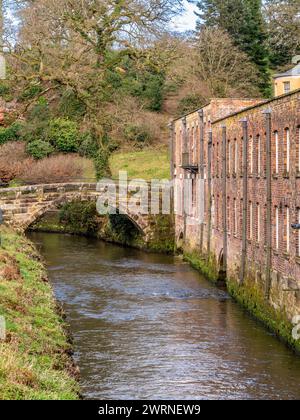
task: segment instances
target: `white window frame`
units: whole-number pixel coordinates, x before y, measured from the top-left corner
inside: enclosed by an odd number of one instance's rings
[[[275,173],[278,174],[279,172],[279,135],[278,131],[275,131],[275,163]]]
[[[276,232],[276,236],[275,240],[276,238],[275,244],[276,250],[279,250],[279,209],[277,205],[275,208],[275,218]]]
[[[290,171],[290,132],[289,128],[286,128],[285,130],[285,134],[286,140],[285,138],[286,144],[286,172],[289,173]]]

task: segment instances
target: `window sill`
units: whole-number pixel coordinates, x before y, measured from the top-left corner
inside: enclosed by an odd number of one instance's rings
[[[296,263],[300,265],[300,256],[299,256],[297,257],[296,258]]]
[[[287,172],[286,171],[283,175],[284,180],[285,179],[289,179],[290,178],[290,174]]]
[[[300,172],[299,170],[296,174],[296,178],[299,178],[300,180]],[[299,256],[299,258],[300,258],[300,257]]]
[[[286,260],[290,260],[290,256],[291,257],[289,253],[283,253],[283,255]]]
[[[272,175],[273,180],[274,178],[276,181],[279,177],[279,174],[275,173]]]

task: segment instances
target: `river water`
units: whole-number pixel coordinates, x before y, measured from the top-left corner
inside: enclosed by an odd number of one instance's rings
[[[64,305],[74,339],[75,358],[80,368],[82,393],[88,399],[300,399],[300,358],[296,357],[261,326],[240,309],[225,292],[214,287],[180,259],[161,255],[155,255],[111,245],[92,239],[51,234],[33,233],[28,236],[36,243],[45,258],[56,296]]]

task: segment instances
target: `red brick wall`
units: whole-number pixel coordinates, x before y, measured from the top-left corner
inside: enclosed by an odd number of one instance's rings
[[[208,203],[206,203],[204,230],[204,246],[202,251],[205,255],[208,235],[211,235],[211,250],[217,260],[223,251],[224,241],[222,206],[226,199],[228,226],[228,277],[239,281],[242,245],[243,172],[242,168],[243,146],[243,133],[241,119],[247,119],[249,133],[248,152],[248,189],[247,276],[263,286],[265,277],[267,252],[266,243],[266,218],[267,196],[266,161],[266,118],[262,111],[269,109],[271,113],[272,134],[271,145],[272,181],[272,273],[271,298],[275,305],[286,308],[291,317],[300,307],[300,292],[284,291],[300,288],[300,261],[299,248],[300,234],[291,228],[291,224],[299,222],[300,196],[300,91],[257,105],[257,101],[214,100],[204,109],[205,139],[205,185],[207,197],[207,166],[208,130],[212,128],[213,135],[212,156],[212,207],[213,221],[211,234],[207,230]],[[195,163],[199,164],[199,138],[200,125],[198,113],[187,115],[188,150],[195,155]],[[182,120],[178,120],[174,123],[177,141],[174,152],[176,164],[175,177],[181,179],[191,176],[181,168],[181,159],[183,128]],[[188,249],[199,249],[200,227],[198,223],[186,227],[186,236],[183,242]],[[223,198],[222,157],[222,127],[226,125],[227,147],[227,172],[226,176],[227,194]],[[184,232],[184,217],[176,216],[176,232],[178,237]],[[278,215],[278,229],[276,225],[276,210]],[[196,138],[192,139],[193,125]],[[196,142],[196,151],[191,149]],[[278,133],[277,147],[275,133]],[[239,112],[225,117],[235,111]],[[246,110],[244,106],[252,106]],[[289,247],[286,246],[289,237]]]

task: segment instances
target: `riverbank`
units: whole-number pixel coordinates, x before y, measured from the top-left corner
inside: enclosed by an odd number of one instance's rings
[[[79,398],[79,388],[76,378],[76,373],[71,356],[71,346],[68,341],[63,320],[58,311],[51,286],[48,282],[46,272],[37,251],[29,240],[7,228],[0,228],[2,244],[0,251],[0,314],[6,320],[6,341],[0,341],[0,400],[75,400]]]

